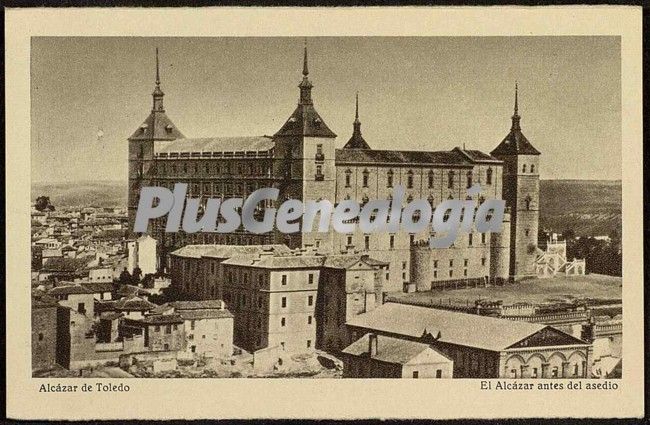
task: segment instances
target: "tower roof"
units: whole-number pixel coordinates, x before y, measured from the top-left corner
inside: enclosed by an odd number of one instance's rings
[[[514,113],[512,117],[512,125],[509,133],[503,140],[491,153],[491,155],[540,155],[541,153],[535,148],[532,145],[524,135],[521,130],[520,123],[521,118],[518,112],[518,86],[516,83],[515,88],[515,94]]]
[[[356,106],[355,119],[353,123],[353,133],[351,137],[348,142],[344,145],[343,149],[370,149],[370,147],[363,137],[361,133],[361,123],[359,119],[359,97],[357,91],[356,98]]]
[[[300,88],[300,97],[299,102],[296,108],[289,118],[274,137],[296,136],[311,137],[326,137],[333,138],[337,135],[331,130],[330,130],[313,106],[313,101],[311,95],[311,90],[313,86],[308,77],[308,58],[307,47],[306,44],[304,49],[303,70],[303,78],[298,87]]]
[[[163,100],[164,94],[160,86],[160,76],[159,67],[158,50],[156,47],[156,71],[155,88],[152,94],[153,100],[153,106],[151,112],[141,125],[132,135],[128,140],[173,140],[185,137],[181,133],[166,115],[163,104]]]

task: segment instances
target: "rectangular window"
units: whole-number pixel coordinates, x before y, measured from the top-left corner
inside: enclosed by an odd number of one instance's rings
[[[286,285],[287,283],[287,275],[282,275],[281,279],[282,283],[282,285]]]
[[[486,235],[485,233],[481,233],[481,243],[484,244],[486,243]]]
[[[312,306],[313,304],[313,296],[309,295],[311,296],[308,296],[308,306]]]
[[[482,258],[481,261],[481,265],[484,266],[486,265],[486,258]]]
[[[473,245],[473,235],[474,234],[470,233],[468,235],[468,245],[471,246]]]
[[[310,273],[308,276],[308,282],[309,284],[313,284],[314,282],[314,275]]]
[[[352,237],[353,236],[349,235],[347,237],[347,246],[351,246],[353,244],[352,241],[353,243]]]
[[[307,319],[308,324],[312,324],[312,316],[310,316],[312,315],[308,316],[308,321]]]
[[[306,348],[311,348],[311,340],[307,340],[306,346],[308,347]]]
[[[437,278],[438,276],[438,271],[436,270],[434,270],[433,275],[434,278]]]
[[[166,325],[165,329],[165,333],[167,334],[171,334],[171,329],[172,331],[171,325]]]
[[[287,300],[286,297],[282,297],[281,302],[281,304],[282,308],[286,308],[287,304]]]
[[[468,259],[464,259],[464,267],[467,267],[468,265]]]
[[[281,319],[281,327],[285,327],[286,323],[286,320],[283,316]]]
[[[190,325],[190,329],[193,330],[195,329],[195,320],[191,320]]]
[[[441,369],[437,369],[436,372],[436,378],[442,378],[442,371]]]
[[[348,172],[345,177],[345,187],[349,188],[350,186],[351,188],[351,176]]]
[[[370,249],[370,236],[368,235],[367,234],[364,238],[365,251]]]
[[[449,277],[453,277],[453,270],[449,270]]]
[[[466,269],[464,269],[464,275],[466,278],[468,274],[468,270]]]
[[[434,260],[433,262],[433,266],[434,268],[438,268],[438,260]]]
[[[390,235],[389,238],[389,243],[390,249],[394,249],[394,237],[395,239],[394,235]]]
[[[449,267],[453,267],[454,263],[452,258],[450,261],[449,259]]]
[[[366,172],[365,174],[364,172],[362,181],[363,183],[363,187],[366,188],[368,187],[369,180],[369,176]]]
[[[413,371],[412,375],[414,379],[415,378],[418,378],[419,376],[419,372],[417,371]]]

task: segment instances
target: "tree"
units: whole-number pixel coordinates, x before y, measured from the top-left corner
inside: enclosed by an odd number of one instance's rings
[[[54,211],[55,207],[51,204],[50,199],[49,197],[45,196],[38,196],[35,203],[35,208],[39,211],[41,212],[46,211]]]
[[[130,284],[132,279],[131,275],[128,271],[126,267],[125,267],[123,271],[121,273],[119,277],[119,283],[123,285]]]
[[[139,267],[135,267],[133,271],[131,279],[132,279],[132,283],[135,285],[139,284],[142,276],[142,271]]]

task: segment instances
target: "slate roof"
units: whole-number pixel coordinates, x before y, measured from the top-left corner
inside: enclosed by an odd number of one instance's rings
[[[545,328],[545,325],[503,319],[424,307],[389,302],[378,307],[374,310],[351,318],[346,324],[353,326],[417,338],[423,336],[425,332],[435,336],[440,332],[440,342],[472,347],[492,351],[501,351],[537,332]]]
[[[184,138],[183,134],[181,133],[166,115],[164,111],[152,111],[142,124],[131,136],[128,140],[176,140],[174,139]]]
[[[234,245],[224,245],[214,244],[212,245],[188,245],[172,252],[171,255],[179,257],[190,258],[212,257],[213,258],[229,258],[238,255],[257,254],[263,251],[267,251],[283,253],[287,253],[292,251],[285,245],[280,244],[268,245],[244,245],[240,246]]]
[[[401,166],[405,164],[448,165],[462,167],[470,167],[473,165],[467,157],[456,151],[411,151],[389,150],[359,149],[337,149],[335,152],[335,161],[337,165],[348,163],[355,164],[362,163],[371,164],[375,163],[394,164]]]
[[[257,152],[264,151],[269,151],[273,149],[274,145],[272,138],[265,136],[244,136],[240,137],[223,137],[201,138],[182,138],[169,142],[156,144],[155,149],[155,154],[168,153],[219,152],[253,151]]]
[[[396,338],[380,335],[376,335],[377,339],[377,354],[372,356],[372,359],[395,364],[406,364],[418,355],[426,350],[432,350],[434,353],[434,361],[442,363],[450,363],[452,360],[437,351],[427,344]],[[370,334],[366,334],[358,340],[354,342],[343,350],[343,353],[355,356],[362,356],[369,357],[369,344]]]
[[[297,136],[316,137],[335,138],[336,134],[331,130],[328,127],[317,112],[312,104],[306,104],[300,103],[285,123],[274,136],[275,137]]]
[[[532,145],[523,134],[519,128],[512,128],[508,135],[503,140],[491,153],[491,155],[540,155],[541,153],[535,148]]]

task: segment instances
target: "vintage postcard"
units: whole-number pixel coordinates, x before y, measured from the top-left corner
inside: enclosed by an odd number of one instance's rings
[[[625,7],[511,8],[275,8],[7,10],[7,97],[7,332],[8,416],[25,419],[641,417],[643,413],[643,332],[641,36],[641,9]]]

